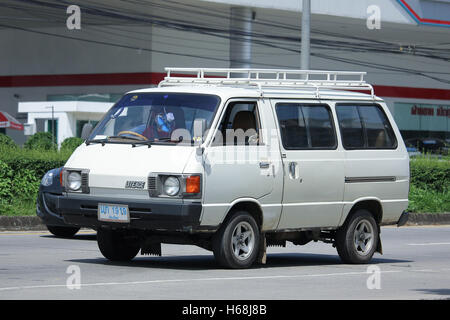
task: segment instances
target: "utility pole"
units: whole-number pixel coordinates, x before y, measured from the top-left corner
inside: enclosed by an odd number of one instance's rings
[[[311,6],[311,0],[302,0],[302,10],[301,33],[301,70],[310,70],[310,28]]]
[[[251,68],[252,54],[251,55],[252,48],[251,39],[253,12],[251,8],[247,7],[231,7],[230,12],[230,43],[229,50],[230,68]],[[238,75],[240,74],[235,74],[232,76],[247,76],[246,74]]]
[[[53,105],[49,107],[45,107],[47,108],[51,108],[52,110],[52,121],[51,119],[52,127],[52,141],[55,145],[56,144],[55,137],[55,132],[56,128],[54,116],[54,107]]]

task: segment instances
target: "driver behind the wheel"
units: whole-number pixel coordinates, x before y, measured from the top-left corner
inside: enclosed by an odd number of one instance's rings
[[[132,132],[142,134],[146,126],[143,122],[143,113],[141,108],[137,107],[129,106],[127,110],[126,116],[120,117],[116,120],[117,122],[116,127],[119,134],[124,136],[129,135],[133,134],[126,132]]]
[[[153,139],[170,138],[172,133],[175,128],[175,115],[171,112],[167,112],[166,108],[160,106],[155,108],[155,110],[152,110],[148,126],[142,134],[149,139]]]

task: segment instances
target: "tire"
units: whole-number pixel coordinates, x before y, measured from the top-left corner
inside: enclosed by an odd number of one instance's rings
[[[52,226],[47,226],[48,231],[57,237],[66,238],[71,238],[78,232],[80,228],[74,227],[70,227]]]
[[[218,263],[223,267],[236,269],[249,268],[255,261],[258,255],[260,243],[260,231],[258,225],[253,217],[247,211],[237,211],[228,219],[215,235],[213,239],[213,249],[214,255]]]
[[[337,230],[336,237],[336,245],[337,251],[341,259],[344,263],[355,264],[364,264],[369,263],[377,247],[379,236],[379,227],[371,213],[367,210],[363,209],[358,209],[345,223],[342,227]]]
[[[134,235],[124,231],[103,229],[99,228],[97,232],[97,240],[98,246],[103,256],[109,260],[114,261],[129,261],[133,259],[138,253],[140,249],[140,243]]]

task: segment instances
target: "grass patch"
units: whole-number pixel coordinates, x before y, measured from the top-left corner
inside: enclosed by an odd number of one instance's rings
[[[36,215],[36,201],[30,200],[15,200],[10,203],[2,204],[0,202],[0,216],[32,216]]]
[[[51,169],[63,166],[72,153],[71,150],[58,151],[54,149],[46,150],[38,150],[15,147],[17,146],[0,145],[0,215],[7,216],[36,215],[36,209],[35,205],[41,179],[46,172]]]
[[[440,157],[425,155],[416,158],[412,158],[410,162],[410,182],[409,205],[408,209],[410,212],[423,213],[433,213],[450,212],[450,156]]]
[[[409,197],[409,204],[408,211],[418,213],[435,213],[450,212],[450,194],[449,190],[442,192],[430,189],[425,188],[425,189],[417,187],[411,183]]]
[[[24,160],[36,162],[40,161],[53,162],[65,162],[69,158],[73,151],[73,150],[64,149],[60,151],[54,150],[27,149],[23,148],[15,147],[11,147],[4,145],[0,145],[0,160],[7,162],[15,161],[19,159]]]

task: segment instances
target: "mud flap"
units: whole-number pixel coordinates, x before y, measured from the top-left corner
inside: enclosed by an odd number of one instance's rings
[[[141,255],[151,255],[160,256],[162,255],[161,248],[161,243],[157,242],[151,242],[147,241],[142,245],[141,250]]]
[[[265,234],[261,234],[260,240],[259,249],[258,255],[256,261],[257,264],[262,264],[262,265],[266,264],[267,255],[266,254],[267,245],[266,240]]]
[[[379,232],[379,234],[378,241],[376,249],[376,252],[380,253],[382,256],[383,252],[382,249],[381,236]]]
[[[401,214],[401,215],[397,223],[397,227],[400,227],[406,224],[409,218],[409,212],[405,211]]]

